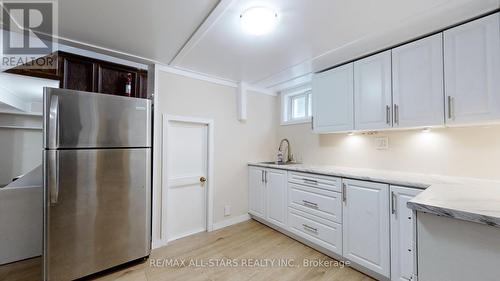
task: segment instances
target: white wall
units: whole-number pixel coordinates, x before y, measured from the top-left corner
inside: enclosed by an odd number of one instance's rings
[[[278,97],[250,92],[248,96],[248,120],[244,122],[237,121],[237,88],[216,84],[165,72],[160,70],[156,80],[159,101],[156,108],[159,114],[166,114],[213,119],[215,129],[214,136],[215,172],[214,197],[214,222],[217,223],[225,220],[244,215],[248,213],[247,165],[247,161],[268,161],[272,156],[278,144],[276,138],[276,131],[278,122],[277,105]],[[224,205],[231,205],[231,217],[224,217]],[[158,156],[156,166],[161,168],[161,160]],[[155,199],[160,198],[156,194]]]
[[[38,130],[5,129],[0,129],[0,185],[5,185],[11,182],[12,178],[30,171],[42,163],[42,131]]]
[[[398,131],[378,132],[375,136],[338,134],[318,135],[311,133],[310,124],[279,126],[278,131],[278,138],[288,138],[295,155],[305,163],[321,164],[354,167],[392,170],[455,176],[486,178],[500,180],[500,126],[434,129],[426,134],[419,130],[409,131]],[[379,136],[389,136],[389,150],[376,150],[374,138]]]

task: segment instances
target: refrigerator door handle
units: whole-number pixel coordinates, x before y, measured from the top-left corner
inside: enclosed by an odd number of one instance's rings
[[[48,181],[50,204],[56,204],[58,203],[59,191],[59,178],[58,151],[49,151],[48,156]]]
[[[48,142],[49,148],[57,148],[59,144],[59,98],[57,95],[53,95],[51,98],[50,106],[49,111],[49,115]]]

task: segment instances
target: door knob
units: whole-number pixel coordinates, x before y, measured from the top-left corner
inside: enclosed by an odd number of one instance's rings
[[[204,183],[208,180],[204,177],[200,177],[200,182],[202,183]]]

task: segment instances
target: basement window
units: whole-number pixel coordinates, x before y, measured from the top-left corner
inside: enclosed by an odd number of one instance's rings
[[[290,90],[285,91],[281,93],[281,125],[307,123],[311,121],[312,111],[312,99],[311,90],[309,85],[304,86]]]

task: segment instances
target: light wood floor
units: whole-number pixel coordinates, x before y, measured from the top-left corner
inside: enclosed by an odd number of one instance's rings
[[[237,259],[240,263],[244,259],[294,259],[295,264],[302,265],[303,259],[320,259],[333,261],[332,259],[274,230],[255,221],[252,220],[209,233],[202,233],[174,241],[167,246],[154,251],[149,259],[167,259],[167,258],[208,260],[213,259]],[[161,267],[157,268],[149,266],[151,261],[147,262],[95,279],[101,281],[115,280],[126,281],[199,280],[317,280],[342,281],[365,281],[374,280],[350,268],[331,267],[327,268],[313,268],[267,267],[259,268],[239,267],[235,268],[225,267],[204,268],[187,266],[179,268],[171,267]]]
[[[328,267],[303,267],[303,259],[335,261],[330,258],[274,230],[255,221],[252,220],[209,233],[201,233],[177,240],[164,247],[154,250],[148,261],[132,265],[126,268],[94,277],[89,280],[98,281],[109,281],[113,280],[128,281],[205,280],[229,280],[233,281],[246,280],[302,280],[357,281],[369,281],[373,279],[350,268],[334,266]],[[185,260],[188,264],[190,260],[206,262],[234,259],[240,264],[245,260],[250,261],[268,259],[293,259],[293,266],[273,267],[201,267],[185,265],[173,266],[166,265],[157,267],[151,266],[152,260],[156,259],[164,260],[169,259]],[[19,279],[11,278],[16,272],[11,269],[8,277],[0,268],[0,280],[16,281],[20,280],[25,281],[30,279]],[[24,276],[18,272],[16,276],[21,277]]]

